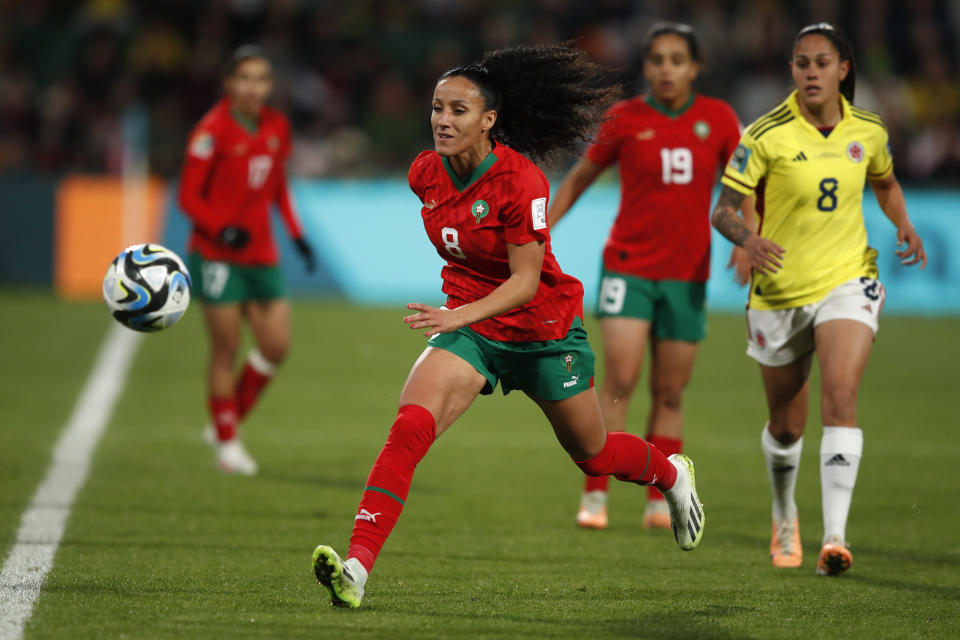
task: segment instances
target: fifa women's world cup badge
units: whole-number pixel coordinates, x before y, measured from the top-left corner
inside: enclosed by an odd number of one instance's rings
[[[476,200],[471,207],[471,212],[474,217],[477,224],[479,224],[482,219],[488,215],[489,211],[489,205],[483,200]]]

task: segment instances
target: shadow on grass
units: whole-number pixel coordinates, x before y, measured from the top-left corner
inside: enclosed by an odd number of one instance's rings
[[[741,626],[735,620],[752,614],[754,609],[732,605],[710,604],[705,606],[667,614],[659,611],[627,617],[598,619],[594,616],[585,615],[582,619],[572,619],[570,610],[562,617],[535,615],[498,614],[489,610],[480,610],[470,613],[452,610],[417,610],[416,616],[422,618],[422,624],[416,625],[409,631],[398,627],[386,638],[524,638],[528,640],[546,638],[643,638],[653,640],[675,640],[679,638],[695,638],[705,640],[748,640],[755,636],[745,635],[742,630],[726,629],[719,626],[725,618],[731,621],[733,627]],[[330,616],[366,615],[377,616],[391,613],[374,605],[365,609],[350,611],[331,608],[321,612],[322,622],[330,621]],[[358,616],[352,620],[351,629],[363,628],[363,618]],[[589,603],[584,603],[584,609],[589,608]],[[416,624],[409,616],[409,622]]]
[[[892,579],[874,575],[867,572],[856,573],[852,571],[842,577],[842,579],[864,585],[903,592],[905,602],[915,599],[919,594],[940,599],[955,604],[960,601],[960,587]]]

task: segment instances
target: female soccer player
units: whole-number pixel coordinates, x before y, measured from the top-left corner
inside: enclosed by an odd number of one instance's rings
[[[824,428],[819,450],[824,534],[817,565],[817,575],[838,575],[849,569],[853,561],[844,532],[862,451],[863,435],[857,420],[857,393],[875,336],[885,295],[876,266],[877,252],[868,246],[861,207],[864,181],[868,181],[882,210],[897,228],[897,241],[907,246],[896,253],[904,265],[927,264],[922,241],[909,219],[902,190],[894,176],[887,132],[880,116],[852,105],[855,79],[850,43],[831,24],[819,23],[803,28],[795,38],[790,66],[796,88],[784,102],[748,127],[723,177],[723,190],[713,213],[713,223],[728,240],[746,249],[753,270],[747,317],[749,355],[759,362],[770,416],[760,436],[773,494],[771,556],[774,567],[800,567],[802,554],[794,493],[807,414],[811,360],[815,353],[821,369],[821,416]],[[754,233],[735,213],[742,199],[756,192],[760,231]]]
[[[191,135],[180,183],[179,204],[193,222],[187,262],[201,300],[211,345],[208,374],[209,406],[212,422],[204,437],[216,448],[216,460],[223,471],[252,475],[258,468],[237,437],[237,423],[247,414],[286,355],[290,339],[290,311],[278,262],[278,252],[270,229],[269,206],[275,203],[310,272],[315,264],[312,250],[305,238],[289,197],[284,166],[291,147],[290,128],[285,115],[265,105],[272,87],[271,65],[259,48],[247,45],[238,49],[229,60],[225,83],[226,96],[202,118]],[[242,319],[247,319],[256,345],[239,375],[234,381],[234,367],[241,339]]]
[[[557,191],[548,215],[551,227],[561,219],[589,185],[611,164],[619,163],[622,203],[604,250],[598,309],[604,344],[604,378],[598,394],[605,425],[609,431],[624,431],[630,398],[637,383],[648,341],[652,352],[650,383],[651,402],[645,438],[667,455],[682,452],[682,394],[692,372],[698,342],[706,336],[705,287],[709,274],[710,246],[709,210],[714,182],[739,142],[740,124],[733,110],[725,101],[694,94],[692,84],[700,69],[700,51],[696,35],[688,25],[660,22],[648,31],[643,48],[645,77],[651,89],[648,94],[619,102],[611,108],[595,142],[571,170]],[[601,529],[607,527],[607,476],[587,477],[577,518],[578,526]],[[643,527],[670,528],[669,511],[660,491],[649,486]],[[734,258],[746,266],[744,251],[735,247]]]
[[[666,456],[636,435],[606,432],[593,386],[593,356],[582,323],[582,285],[561,271],[551,251],[546,212],[549,186],[542,172],[521,153],[540,159],[571,148],[597,124],[615,89],[593,88],[601,69],[586,60],[583,53],[565,46],[535,46],[489,51],[480,62],[443,73],[434,90],[431,122],[436,150],[420,153],[409,171],[410,186],[424,204],[420,212],[429,238],[446,264],[441,273],[447,302],[441,309],[414,302],[405,322],[431,337],[426,349],[414,365],[400,394],[398,415],[369,476],[358,510],[346,562],[329,546],[319,545],[313,555],[314,572],[335,605],[359,607],[368,575],[406,500],[414,469],[436,439],[461,415],[479,394],[491,394],[499,380],[505,393],[518,388],[536,402],[552,425],[559,442],[583,472],[661,488],[669,501],[678,544],[687,551],[697,547],[703,532],[703,510],[695,492],[693,465],[684,455]]]

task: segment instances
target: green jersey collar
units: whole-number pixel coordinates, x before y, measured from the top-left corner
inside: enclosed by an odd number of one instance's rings
[[[660,103],[654,98],[652,93],[649,93],[644,97],[644,101],[650,106],[656,110],[671,118],[675,118],[678,117],[688,110],[695,100],[695,94],[692,90],[688,99],[685,104],[675,111]]]
[[[458,191],[463,192],[482,177],[498,160],[494,150],[492,150],[471,173],[466,180],[461,180],[451,165],[448,157],[442,157],[442,163],[455,187]]]
[[[258,130],[258,124],[257,120],[252,119],[241,113],[237,110],[232,108],[230,110],[230,115],[238,125],[250,134],[255,135]]]

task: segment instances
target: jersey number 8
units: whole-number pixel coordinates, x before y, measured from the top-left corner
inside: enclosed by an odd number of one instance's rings
[[[819,186],[821,194],[817,201],[817,207],[820,211],[829,212],[834,211],[837,207],[838,202],[836,193],[838,188],[838,181],[834,178],[825,178],[820,181]]]
[[[457,229],[450,227],[443,227],[441,230],[441,238],[447,251],[455,257],[462,259],[466,259],[466,257],[459,245],[459,238]]]

